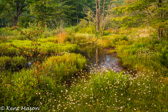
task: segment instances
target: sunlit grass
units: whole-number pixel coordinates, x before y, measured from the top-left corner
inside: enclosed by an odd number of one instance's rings
[[[27,40],[13,40],[15,41],[5,43],[1,43],[0,46],[1,55],[9,55],[7,56],[14,55],[23,55],[26,53],[24,52],[29,52],[33,53],[33,49],[35,51],[36,49],[42,54],[61,53],[59,52],[75,51],[77,49],[77,45],[75,44],[59,44],[51,42],[47,42],[43,43],[37,42],[38,46],[36,46],[31,42],[33,41]]]
[[[64,85],[63,87],[64,81],[70,82],[68,81],[73,80],[74,75],[79,72],[83,69],[85,68],[86,60],[84,57],[79,54],[70,54],[68,53],[61,56],[54,56],[49,58],[44,62],[41,65],[40,62],[34,63],[34,64],[31,69],[24,69],[19,72],[12,73],[8,76],[7,77],[3,71],[0,76],[0,80],[3,80],[0,87],[2,91],[0,92],[4,94],[1,97],[1,104],[6,105],[14,106],[19,105],[33,105],[40,106],[42,109],[41,105],[41,103],[49,106],[48,103],[48,99],[52,97],[52,95],[50,94],[48,97],[48,93],[51,93],[56,97],[62,93],[62,88],[66,88]]]
[[[128,75],[120,73],[115,73],[111,71],[112,72],[96,74],[92,76],[90,80],[81,79],[81,83],[80,83],[71,87],[69,94],[66,95],[59,100],[58,101],[57,109],[61,111],[85,111],[157,111],[167,111],[167,103],[168,97],[166,96],[167,92],[167,88],[168,86],[161,82],[162,77],[158,79],[152,75],[148,75],[143,73],[139,74],[141,76],[132,77]],[[158,82],[160,82],[161,83],[159,85]]]
[[[95,29],[84,27],[75,33],[71,31],[67,32],[53,34],[49,37],[44,37],[37,39],[37,41],[26,40],[6,39],[1,39],[0,44],[0,99],[0,105],[19,106],[25,105],[30,106],[36,106],[40,107],[40,111],[62,111],[69,112],[73,111],[80,112],[93,112],[97,111],[110,112],[114,112],[118,111],[125,112],[130,112],[134,111],[141,112],[168,112],[168,86],[166,74],[168,66],[166,62],[168,61],[167,41],[165,39],[161,42],[152,38],[137,38],[131,39],[130,35],[126,36],[119,30],[110,29],[106,31],[103,37],[99,38],[92,34]],[[79,49],[77,44],[81,44],[85,47],[88,47],[86,43],[95,43],[89,45],[93,46],[94,44],[99,45],[103,48],[115,47],[116,48],[108,51],[109,54],[116,52],[121,59],[124,66],[137,71],[137,74],[127,74],[126,72],[116,73],[113,71],[106,70],[102,71],[98,68],[94,72],[94,68],[89,68],[92,70],[89,74],[83,71],[86,67],[86,59],[81,54],[69,53],[67,52],[75,52],[77,49],[86,52],[91,55],[92,49],[91,48],[86,51],[83,49]],[[33,57],[37,51],[41,55],[46,56],[43,61],[34,61],[30,67],[22,69],[27,62],[26,57]],[[12,36],[13,31],[3,32],[3,36]],[[125,30],[124,34],[132,34],[133,32]],[[11,70],[15,69],[14,72]],[[0,32],[4,31],[4,29]]]

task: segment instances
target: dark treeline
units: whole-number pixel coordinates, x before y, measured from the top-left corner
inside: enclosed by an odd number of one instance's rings
[[[41,23],[45,27],[52,28],[56,28],[60,26],[69,26],[76,25],[83,19],[93,22],[96,28],[96,32],[101,32],[101,35],[103,35],[103,31],[108,28],[127,28],[144,26],[148,26],[157,29],[159,41],[162,37],[166,37],[168,33],[167,27],[168,13],[167,9],[168,9],[167,5],[168,1],[166,0],[9,0],[0,0],[0,27],[12,26],[16,26],[25,27],[29,26],[29,23]]]
[[[40,21],[45,25],[49,26],[54,28],[64,23],[64,25],[75,25],[79,23],[80,19],[82,19],[85,17],[86,17],[88,11],[90,11],[94,13],[96,13],[96,11],[95,0],[0,0],[0,27],[11,26],[16,26],[27,27],[29,23],[36,23]],[[110,0],[106,0],[105,2],[106,10],[110,3],[116,1]],[[119,0],[118,3],[122,4],[124,0]],[[101,3],[101,8],[103,8],[103,0]]]
[[[86,11],[95,9],[94,8],[94,0],[0,0],[0,27],[11,26],[16,26],[16,25],[24,27],[28,26],[28,23],[38,22],[40,21],[45,25],[52,27],[55,27],[61,24],[61,23],[65,23],[67,25],[77,25],[75,24],[79,23],[80,19],[85,17],[86,15]]]
[[[0,0],[0,11],[1,9],[0,16],[1,14],[0,19],[1,24],[0,25],[1,27],[8,26],[15,26],[17,25],[25,27],[29,25],[27,24],[30,22],[37,22],[41,21],[44,24],[55,27],[56,26],[62,22],[66,23],[68,25],[72,25],[76,24],[79,20],[85,16],[84,9],[87,9],[87,5],[85,4],[90,4],[88,5],[92,6],[93,2],[88,0],[9,0]]]

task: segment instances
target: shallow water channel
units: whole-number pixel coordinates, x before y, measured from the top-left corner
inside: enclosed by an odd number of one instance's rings
[[[117,58],[117,54],[116,53],[110,54],[109,54],[106,52],[110,49],[106,49],[92,44],[87,45],[85,43],[84,45],[80,45],[80,49],[79,53],[86,57],[88,63],[87,64],[87,68],[88,72],[92,72],[92,70],[100,71],[111,70],[115,71],[116,72],[120,72],[124,70],[124,69],[121,64],[119,58]]]

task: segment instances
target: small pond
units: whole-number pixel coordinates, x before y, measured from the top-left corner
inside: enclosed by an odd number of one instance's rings
[[[112,70],[116,72],[120,72],[124,70],[124,69],[121,64],[119,58],[117,58],[117,54],[116,53],[110,54],[109,54],[106,52],[110,49],[105,49],[101,47],[97,46],[93,44],[82,44],[84,45],[80,45],[80,50],[77,52],[79,53],[86,57],[88,63],[87,64],[87,68],[88,72],[91,72],[92,70],[93,69],[97,71]]]

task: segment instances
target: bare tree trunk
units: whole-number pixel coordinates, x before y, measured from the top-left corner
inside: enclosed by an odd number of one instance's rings
[[[18,21],[18,17],[16,16],[15,15],[14,20],[13,26],[17,26]]]
[[[158,40],[162,40],[161,39],[163,36],[163,28],[160,26],[159,25],[158,32]]]
[[[95,0],[96,8],[96,32],[99,32],[98,21],[98,0]]]
[[[103,0],[103,19],[104,21],[105,13],[105,0]]]
[[[14,17],[14,21],[13,26],[17,26],[18,19],[19,13],[19,1],[17,0],[16,3],[16,15]]]
[[[100,15],[101,11],[100,6],[100,0],[99,0],[99,4],[98,11],[98,28],[100,32]]]
[[[102,17],[103,15],[102,20],[102,29],[101,36],[103,36],[103,34],[105,27],[105,0],[103,0],[103,13]]]
[[[77,22],[76,20],[77,24],[77,26],[79,22],[79,18],[77,8],[76,10],[76,14]]]
[[[77,26],[79,22],[78,14],[77,17]]]
[[[100,10],[101,12],[100,7],[100,0],[95,0],[96,6],[96,32],[99,32],[100,28]]]
[[[16,13],[14,17],[14,19],[13,23],[14,21],[13,26],[17,26],[18,20],[19,17],[22,12],[27,5],[26,6],[25,1],[22,5],[20,0],[16,0],[15,2],[16,8]]]

